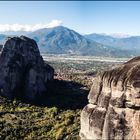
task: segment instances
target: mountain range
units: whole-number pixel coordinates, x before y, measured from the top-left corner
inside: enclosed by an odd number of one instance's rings
[[[108,35],[102,34],[94,34],[96,33],[86,35],[82,35],[73,30],[70,29],[63,26],[56,26],[58,27],[50,28],[45,28],[31,32],[21,32],[23,31],[16,33],[17,32],[13,32],[2,34],[0,34],[0,44],[2,44],[7,36],[12,35],[25,35],[35,40],[36,40],[37,43],[41,52],[45,53],[54,54],[61,54],[82,55],[89,55],[98,56],[119,57],[131,57],[135,56],[140,55],[140,36],[132,36],[123,38],[113,37]]]
[[[76,32],[75,31],[62,26],[58,26],[60,27],[41,29],[36,31],[29,34],[28,35],[29,37],[35,39],[38,44],[40,47],[41,52],[44,52],[56,54],[65,54],[82,55],[86,55],[103,56],[101,55],[108,56],[112,56],[111,51],[115,50],[110,47],[102,44],[95,41],[90,40]]]
[[[116,38],[111,36],[99,34],[92,33],[94,34],[85,35],[86,38],[92,40],[92,41],[96,41],[105,45],[113,46],[118,48],[121,49],[128,50],[132,50],[137,49],[135,50],[140,50],[140,36],[133,36],[121,38],[117,38],[116,36]]]

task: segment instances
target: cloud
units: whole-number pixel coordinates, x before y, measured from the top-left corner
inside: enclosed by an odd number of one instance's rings
[[[61,20],[53,20],[49,23],[45,24],[37,24],[33,25],[25,24],[0,24],[0,32],[15,31],[33,31],[43,28],[50,28],[54,27],[59,26],[63,23],[62,22]]]

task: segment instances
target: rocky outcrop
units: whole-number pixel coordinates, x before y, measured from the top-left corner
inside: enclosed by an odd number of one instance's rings
[[[93,84],[88,97],[89,101],[89,103],[83,110],[81,114],[81,124],[80,137],[83,139],[110,139],[110,140],[114,139],[118,140],[131,139],[139,139],[140,137],[140,57],[137,57],[125,63],[121,66],[109,71],[103,72],[105,73],[100,74],[94,79]]]
[[[3,46],[3,45],[0,44],[0,52],[2,50]]]
[[[3,48],[2,53],[0,56],[0,95],[4,96],[10,99],[12,99],[15,97],[20,97],[24,98],[28,100],[34,100],[40,96],[47,93],[47,82],[53,79],[54,72],[53,68],[48,65],[44,63],[42,56],[41,56],[37,45],[35,41],[24,36],[19,37],[21,38],[17,37],[8,38],[5,43]]]

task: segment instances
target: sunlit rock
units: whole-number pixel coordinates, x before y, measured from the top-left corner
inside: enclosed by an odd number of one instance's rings
[[[140,137],[140,57],[136,57],[119,67],[109,71],[103,72],[105,73],[100,74],[94,79],[93,84],[88,97],[89,101],[89,103],[83,110],[81,114],[81,124],[80,137],[83,139],[111,139],[109,140],[115,139],[119,140],[130,139],[139,139]]]

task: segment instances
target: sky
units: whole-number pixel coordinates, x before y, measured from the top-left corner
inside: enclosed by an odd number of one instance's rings
[[[33,31],[42,28],[53,27],[61,25],[65,26],[78,32],[83,34],[96,33],[103,33],[110,34],[117,33],[121,34],[140,35],[140,1],[134,2],[126,1],[122,2],[122,1],[117,2],[113,1],[56,1],[4,1],[0,1],[0,32],[7,31],[18,31],[22,30],[27,31]]]

